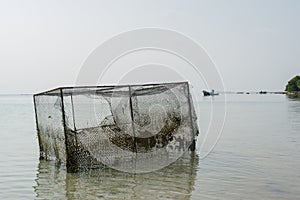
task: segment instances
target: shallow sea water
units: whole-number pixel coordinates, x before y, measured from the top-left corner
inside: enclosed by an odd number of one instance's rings
[[[221,137],[213,151],[203,159],[199,139],[196,153],[186,154],[176,162],[158,171],[144,174],[129,174],[110,169],[98,170],[72,174],[66,173],[65,165],[58,165],[52,161],[39,160],[38,143],[36,133],[32,95],[0,95],[0,199],[198,199],[299,199],[300,192],[300,100],[290,99],[283,95],[227,95],[225,124]],[[224,113],[220,111],[224,103],[221,97],[201,97],[197,103],[200,109],[200,124],[201,131],[206,131],[210,110],[210,105],[214,106],[214,120],[221,120],[215,123],[222,124],[222,119]],[[211,125],[210,129],[213,133],[215,127]]]

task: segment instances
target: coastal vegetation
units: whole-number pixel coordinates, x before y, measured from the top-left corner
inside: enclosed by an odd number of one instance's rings
[[[286,86],[285,90],[289,96],[294,97],[300,97],[300,76],[298,75],[294,77],[290,80],[288,82]]]
[[[289,81],[288,80],[288,84],[286,86],[285,91],[289,92],[300,91],[300,76],[298,75],[294,77]]]

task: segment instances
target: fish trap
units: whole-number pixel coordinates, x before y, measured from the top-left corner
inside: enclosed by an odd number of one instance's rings
[[[188,149],[193,151],[195,147],[195,141],[198,131],[197,120],[187,82],[134,85],[102,86],[63,87],[40,93],[34,95],[34,102],[40,154],[40,159],[53,160],[66,164],[67,172],[76,172],[93,168],[110,167],[120,170],[131,172],[148,171],[165,166],[174,161]]]

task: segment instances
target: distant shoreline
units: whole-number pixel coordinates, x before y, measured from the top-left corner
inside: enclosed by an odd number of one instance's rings
[[[300,98],[300,91],[294,91],[292,92],[287,92],[287,94],[289,97],[296,98]]]
[[[32,95],[34,94],[0,94],[0,96],[27,96]]]
[[[249,95],[250,94],[261,94],[259,95],[268,94],[282,94],[290,96],[288,97],[293,97],[295,98],[300,97],[300,91],[287,92],[285,91],[273,91],[271,92],[265,91],[265,93],[256,92],[252,91],[247,92],[237,91],[239,92],[229,91],[217,91],[221,94],[236,94],[240,95],[245,94]],[[4,97],[5,96],[31,96],[34,94],[24,94],[20,93],[22,94],[0,94],[0,96]]]

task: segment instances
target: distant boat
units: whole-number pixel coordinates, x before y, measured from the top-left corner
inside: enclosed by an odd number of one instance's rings
[[[267,92],[265,91],[260,91],[259,94],[267,94]]]
[[[210,96],[219,95],[219,93],[216,93],[213,89],[211,92],[204,90],[203,91],[204,96]]]

